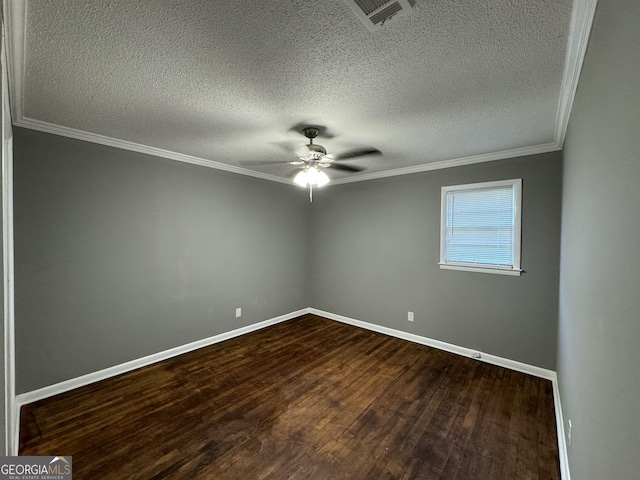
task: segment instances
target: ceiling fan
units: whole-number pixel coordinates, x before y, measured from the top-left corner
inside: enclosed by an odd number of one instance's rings
[[[349,165],[340,162],[370,155],[382,155],[381,151],[375,148],[369,147],[351,150],[336,154],[328,154],[324,146],[312,143],[320,132],[325,130],[324,127],[314,126],[305,126],[302,130],[302,134],[309,140],[308,144],[302,145],[295,149],[296,159],[270,162],[240,162],[244,165],[256,165],[289,164],[300,168],[299,172],[293,178],[293,182],[303,187],[309,186],[310,196],[312,202],[312,192],[314,186],[321,187],[329,183],[330,178],[322,169],[329,168],[350,172],[358,172],[364,170],[364,167]]]

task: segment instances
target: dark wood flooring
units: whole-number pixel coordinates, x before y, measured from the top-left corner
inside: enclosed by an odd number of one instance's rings
[[[560,479],[551,382],[416,344],[313,316],[308,315],[23,407],[21,419],[20,455],[73,455],[74,479],[235,479],[242,480],[265,479]]]

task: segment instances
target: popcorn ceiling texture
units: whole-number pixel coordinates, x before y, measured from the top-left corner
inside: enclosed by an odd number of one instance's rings
[[[357,159],[351,164],[368,166],[366,173],[553,142],[571,11],[571,0],[420,0],[408,15],[388,22],[383,29],[371,33],[344,2],[339,0],[201,1],[29,0],[27,7],[27,24],[24,91],[25,117],[234,165],[243,160],[287,160],[291,157],[276,142],[305,139],[288,130],[299,122],[324,124],[335,137],[318,141],[331,153],[368,144],[383,150],[384,157]],[[293,167],[286,165],[254,168],[273,175],[290,176]],[[345,174],[331,171],[334,178]]]

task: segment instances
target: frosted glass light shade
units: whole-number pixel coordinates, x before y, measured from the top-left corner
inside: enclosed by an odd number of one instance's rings
[[[323,171],[319,171],[316,167],[310,167],[306,169],[299,172],[294,178],[294,183],[295,183],[303,187],[310,185],[314,186],[321,187],[327,184],[330,180],[328,176]]]
[[[307,185],[307,173],[303,170],[302,169],[294,178],[294,182],[302,187],[306,187]]]
[[[307,170],[307,183],[312,185],[316,185],[318,180],[319,172],[317,168],[315,167],[309,167]]]
[[[319,171],[316,179],[316,183],[318,187],[321,187],[327,184],[330,180],[326,173],[322,171]]]

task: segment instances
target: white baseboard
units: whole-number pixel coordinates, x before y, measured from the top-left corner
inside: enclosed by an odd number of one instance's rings
[[[128,372],[146,366],[226,340],[286,321],[304,314],[309,313],[309,308],[303,309],[220,334],[183,345],[98,371],[15,396],[18,407],[56,395]]]
[[[313,308],[307,308],[204,339],[128,362],[16,396],[14,412],[15,423],[14,450],[17,456],[19,440],[20,406],[37,401],[124,373],[201,348],[295,318],[302,315],[309,313],[340,322],[442,350],[513,370],[550,380],[553,386],[553,390],[558,441],[559,457],[562,480],[570,480],[563,419],[556,372],[509,359],[481,352],[481,358],[472,357],[476,350],[451,344],[426,337],[339,315]]]
[[[571,478],[568,459],[568,455],[563,416],[560,397],[557,375],[554,374],[554,379],[552,379],[554,399],[554,407],[557,431],[557,436],[559,459],[561,475],[561,480],[570,480]]]
[[[476,358],[472,355],[479,351],[410,333],[362,321],[320,310],[314,308],[310,308],[310,313],[344,323],[363,328],[380,333],[428,346],[452,353],[472,358],[481,361],[542,378],[552,380],[556,377],[556,372],[550,370],[505,358],[481,352],[481,358]]]

